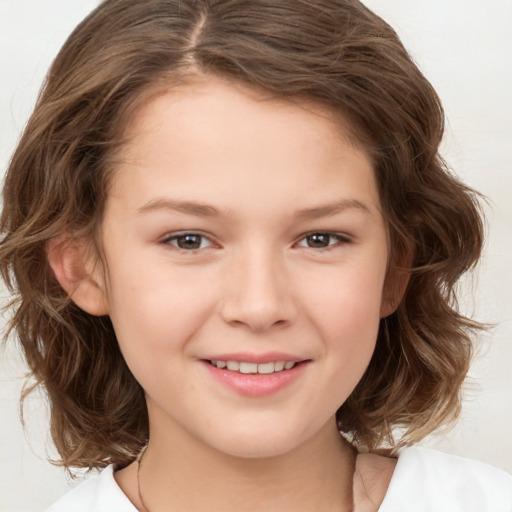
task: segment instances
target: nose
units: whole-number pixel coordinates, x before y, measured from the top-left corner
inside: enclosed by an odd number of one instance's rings
[[[255,332],[264,332],[270,329],[289,325],[295,318],[297,311],[297,306],[292,294],[292,284],[280,258],[268,250],[247,251],[240,255],[228,270],[229,275],[226,281],[226,291],[221,308],[221,314],[225,322],[235,326],[244,327]]]

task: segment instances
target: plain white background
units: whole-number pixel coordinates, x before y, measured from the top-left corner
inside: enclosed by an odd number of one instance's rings
[[[489,236],[483,263],[475,279],[465,282],[461,306],[479,320],[497,324],[479,343],[479,357],[473,363],[461,420],[450,433],[432,437],[424,442],[447,451],[483,460],[512,471],[512,214],[512,19],[512,0],[366,0],[366,4],[393,25],[419,65],[438,91],[444,103],[448,120],[443,152],[450,164],[465,181],[485,194],[492,201],[488,210]],[[48,66],[71,30],[99,2],[92,0],[0,0],[0,168],[3,173],[22,129],[31,110]],[[25,370],[13,342],[0,352],[0,512],[38,511],[43,509],[68,489],[64,472],[46,462],[47,453],[52,455],[43,398],[35,396],[30,402],[25,433],[19,422],[17,401]],[[2,287],[2,303],[8,295]]]

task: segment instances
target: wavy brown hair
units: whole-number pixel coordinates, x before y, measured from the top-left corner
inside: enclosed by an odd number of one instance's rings
[[[409,56],[392,27],[356,0],[106,0],[74,30],[52,65],[35,108],[10,163],[4,187],[0,253],[2,276],[13,293],[13,315],[9,328],[20,340],[32,377],[23,396],[40,384],[46,389],[51,409],[51,433],[65,467],[101,467],[113,462],[121,466],[131,462],[148,438],[148,419],[143,391],[124,363],[109,317],[94,317],[79,309],[63,291],[51,270],[46,255],[47,241],[65,232],[95,240],[101,220],[114,156],[123,143],[123,128],[152,91],[185,81],[195,74],[214,75],[261,89],[278,98],[314,100],[328,106],[354,127],[355,136],[372,157],[390,237],[391,265],[408,265],[411,281],[396,311],[381,322],[375,353],[363,378],[337,414],[340,429],[353,434],[357,442],[372,449],[411,443],[456,417],[460,407],[460,389],[470,361],[472,332],[479,325],[459,313],[453,292],[459,277],[478,262],[483,240],[483,224],[477,194],[462,183],[449,171],[437,151],[443,135],[444,113],[436,93]],[[395,428],[403,429],[402,437],[394,439]]]

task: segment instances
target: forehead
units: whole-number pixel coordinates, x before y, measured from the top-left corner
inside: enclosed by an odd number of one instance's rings
[[[283,121],[286,116],[291,123],[299,117],[306,118],[311,130],[322,126],[325,135],[340,137],[358,149],[365,151],[359,127],[353,122],[348,121],[342,108],[328,102],[303,95],[280,97],[273,93],[246,83],[225,77],[194,74],[168,79],[164,77],[142,91],[131,100],[120,117],[119,124],[125,151],[129,148],[134,136],[138,136],[152,129],[158,129],[158,115],[162,108],[169,112],[180,115],[179,123],[183,123],[188,112],[194,111],[189,117],[191,121],[193,116],[197,118],[196,109],[203,110],[205,116],[209,116],[209,122],[216,118],[219,123],[233,122],[234,118],[241,123],[253,121],[257,118],[250,115],[261,114],[260,119],[267,124],[277,121],[279,116]],[[276,114],[272,120],[270,114]]]
[[[206,78],[152,94],[131,118],[125,129],[125,142],[115,167],[114,189],[126,188],[138,181],[139,196],[146,191],[148,195],[161,188],[183,195],[203,196],[221,191],[218,184],[223,184],[225,192],[254,196],[265,187],[268,199],[283,194],[290,196],[311,187],[311,191],[322,188],[336,199],[359,180],[359,192],[371,193],[371,200],[377,204],[372,161],[368,154],[356,144],[345,120],[324,106],[312,101],[294,99],[290,101],[276,98],[246,86],[217,79]]]

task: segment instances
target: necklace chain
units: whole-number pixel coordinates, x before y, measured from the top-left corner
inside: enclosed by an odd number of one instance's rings
[[[147,448],[147,444],[142,450],[137,458],[137,480],[138,496],[140,503],[142,506],[142,512],[149,512],[149,510],[144,501],[142,495],[140,481],[140,473],[141,463],[144,455]]]

